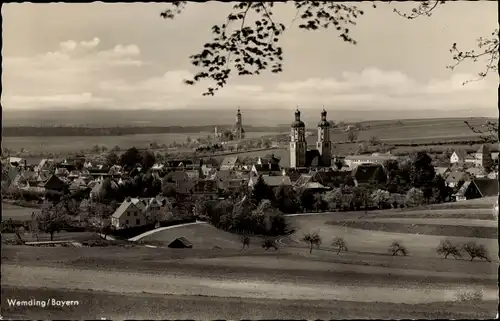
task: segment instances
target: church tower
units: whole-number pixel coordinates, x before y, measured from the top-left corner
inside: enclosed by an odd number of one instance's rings
[[[316,144],[317,149],[321,157],[321,166],[327,167],[331,167],[331,151],[330,130],[330,124],[327,120],[327,113],[325,109],[321,113],[321,119],[318,125],[318,140]]]
[[[242,115],[239,107],[237,113],[236,118],[236,122],[233,129],[233,135],[236,140],[240,140],[244,138],[245,136],[245,132],[242,126]]]
[[[290,168],[306,167],[306,158],[307,144],[305,136],[305,125],[300,119],[300,111],[297,109],[295,113],[295,121],[291,124],[290,147]]]

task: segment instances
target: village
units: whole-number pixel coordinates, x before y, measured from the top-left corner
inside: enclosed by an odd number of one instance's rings
[[[4,201],[24,206],[35,205],[32,217],[18,223],[30,230],[39,224],[32,221],[37,217],[46,223],[42,230],[51,231],[63,230],[75,225],[81,228],[96,227],[100,230],[129,230],[132,234],[160,227],[164,221],[197,219],[211,221],[216,227],[221,225],[220,218],[214,218],[212,213],[228,202],[234,205],[250,199],[256,206],[264,200],[270,200],[273,207],[285,214],[308,212],[365,210],[409,207],[446,202],[455,202],[498,195],[498,152],[491,152],[488,144],[483,144],[473,155],[456,149],[447,162],[432,160],[424,151],[408,156],[394,156],[390,152],[354,155],[332,155],[333,142],[329,139],[330,125],[325,109],[318,118],[316,148],[308,148],[306,141],[305,125],[300,119],[300,112],[297,108],[289,139],[289,165],[281,164],[280,159],[271,153],[251,158],[234,155],[226,156],[220,163],[213,159],[193,158],[157,161],[152,151],[130,148],[119,156],[112,151],[100,159],[88,159],[83,155],[62,160],[42,159],[35,165],[32,160],[15,157],[3,159],[2,194]],[[241,113],[238,109],[232,140],[242,140],[244,136]],[[64,208],[65,224],[60,224],[54,217],[59,207]],[[4,229],[14,220],[2,221]]]

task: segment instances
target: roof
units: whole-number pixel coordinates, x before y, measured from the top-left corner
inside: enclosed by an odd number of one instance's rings
[[[41,187],[44,187],[49,189],[54,188],[52,189],[57,189],[66,187],[66,183],[61,180],[61,179],[54,175],[51,175],[46,181],[40,184]]]
[[[454,195],[455,196],[464,196],[466,191],[467,191],[468,188],[471,183],[471,181],[466,181],[459,189]]]
[[[304,185],[300,187],[303,189],[325,189],[328,187],[326,187],[321,184],[317,182],[309,182]]]
[[[449,169],[448,167],[444,167],[436,166],[438,167],[434,167],[435,172],[438,176],[439,175],[443,176]]]
[[[474,176],[486,175],[483,169],[475,167],[471,167],[471,168],[466,169],[466,172]]]
[[[477,187],[483,197],[492,196],[497,196],[499,192],[498,179],[478,178],[473,180],[474,183]]]
[[[126,199],[126,200],[123,201],[117,209],[112,215],[112,218],[120,218],[128,209],[132,207],[136,207],[130,199],[130,201]]]
[[[193,244],[183,237],[179,237],[172,241],[168,246],[168,247],[173,248],[183,248],[181,247],[188,248],[192,248],[193,246]]]
[[[488,145],[482,144],[478,149],[476,152],[477,153],[489,153],[490,151],[490,149]]]
[[[446,178],[446,183],[454,183],[458,182],[462,180],[465,181],[469,179],[470,178],[468,173],[460,171],[453,171],[449,173]]]
[[[276,176],[262,175],[262,177],[264,181],[268,186],[272,187],[276,187],[282,185],[292,185],[292,183],[289,177],[287,176]],[[248,183],[252,183],[249,185],[253,185],[257,182],[258,178],[259,177],[252,177]]]
[[[226,156],[222,161],[220,166],[221,170],[223,168],[228,168],[228,169],[232,168],[236,165],[239,160],[239,157],[237,156]]]
[[[350,175],[352,173],[345,171],[316,171],[318,172],[311,173],[316,181],[322,184],[326,184],[333,183],[336,179],[340,178],[344,178]]]
[[[254,164],[251,169],[255,168],[255,171],[259,174],[270,172],[280,172],[281,170],[279,164],[275,163],[268,163],[264,164]]]
[[[291,182],[295,182],[300,178],[302,174],[299,172],[295,171],[291,171],[286,174],[286,176],[288,176],[290,178]]]
[[[455,150],[454,153],[460,158],[458,159],[463,159],[470,158],[471,156],[467,151],[462,149],[457,149],[459,150]]]
[[[382,176],[386,178],[386,174],[384,169],[382,165],[378,164],[361,164],[352,171],[352,175],[355,180],[359,183],[366,183],[370,181],[375,180],[378,178],[382,179]]]

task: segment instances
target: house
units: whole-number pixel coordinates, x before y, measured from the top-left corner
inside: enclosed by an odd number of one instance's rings
[[[475,163],[476,161],[474,157],[464,150],[461,149],[459,150],[454,151],[450,157],[450,162],[451,164],[458,163]]]
[[[53,192],[59,194],[63,194],[67,192],[69,188],[69,184],[68,184],[60,178],[55,175],[51,175],[46,181],[40,184],[39,185],[39,186],[44,188],[45,190],[49,192]]]
[[[283,174],[281,169],[279,165],[274,163],[270,163],[266,164],[253,164],[250,170],[250,175],[254,176],[265,175],[282,176]]]
[[[464,182],[470,180],[470,176],[471,175],[466,172],[460,171],[451,171],[447,176],[445,180],[446,185],[449,187],[453,188],[457,187],[458,183],[462,181]]]
[[[440,166],[436,166],[435,168],[434,166],[435,174],[441,176],[441,177],[445,177],[448,172],[449,174],[450,170],[448,167]]]
[[[83,178],[78,178],[74,180],[70,183],[69,189],[71,192],[75,192],[79,190],[85,190],[88,188],[87,183]]]
[[[465,200],[478,198],[492,196],[497,196],[499,191],[498,180],[494,179],[482,178],[475,179],[466,182],[462,185],[457,193],[453,195],[456,199],[456,201],[461,201]]]
[[[214,180],[210,180],[200,179],[195,182],[194,186],[193,193],[197,194],[214,195],[217,193],[217,185],[215,181]]]
[[[111,225],[116,229],[120,229],[138,226],[141,226],[147,224],[147,221],[145,213],[142,209],[136,205],[138,203],[138,199],[126,198],[114,213],[111,217]]]
[[[475,155],[475,162],[476,166],[480,167],[484,167],[487,164],[491,164],[493,160],[492,158],[490,149],[488,145],[487,145],[482,144],[476,152]]]
[[[352,169],[357,166],[361,164],[385,164],[383,163],[389,160],[399,160],[399,157],[391,155],[378,155],[374,154],[376,155],[350,155],[345,157],[344,160],[345,165]]]
[[[262,175],[262,177],[265,183],[272,188],[274,188],[283,185],[287,186],[291,186],[293,184],[288,176],[276,176]],[[251,177],[248,182],[248,187],[251,188],[257,183],[258,177]]]
[[[212,179],[214,178],[217,171],[215,167],[211,166],[212,165],[203,164],[201,167],[201,171],[202,173],[204,178],[208,179]]]
[[[377,183],[381,184],[385,184],[387,181],[387,174],[383,165],[375,163],[369,164],[360,164],[354,168],[351,174],[354,180],[355,186],[359,186],[359,184]]]
[[[308,173],[313,177],[314,181],[319,183],[325,186],[331,187],[335,186],[336,187],[346,183],[348,179],[351,180],[352,173],[349,171],[329,170],[327,171],[313,171]]]
[[[313,175],[309,175],[303,174],[294,184],[294,189],[300,193],[301,193],[307,190],[307,191],[311,191],[313,193],[320,193],[330,189],[329,188],[316,181],[314,176]]]
[[[226,156],[221,163],[220,168],[220,170],[232,170],[241,165],[241,162],[238,156]]]
[[[10,157],[8,158],[8,162],[11,166],[15,166],[16,167],[22,164],[23,162],[23,158],[17,157]]]
[[[486,175],[485,171],[482,168],[478,167],[472,167],[467,169],[464,171],[470,175],[470,177],[474,177],[478,178],[485,177]]]
[[[183,237],[178,237],[180,238],[177,238],[168,245],[169,248],[192,248],[193,246],[193,244]]]

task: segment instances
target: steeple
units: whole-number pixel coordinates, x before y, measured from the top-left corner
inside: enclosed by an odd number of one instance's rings
[[[300,114],[301,114],[298,108],[298,106],[295,112],[295,120],[292,124],[291,126],[292,128],[305,127],[305,125],[300,119]]]

